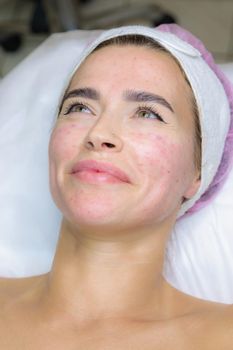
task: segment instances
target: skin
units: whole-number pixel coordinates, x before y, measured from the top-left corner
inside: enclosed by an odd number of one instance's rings
[[[64,215],[58,244],[52,268],[48,274],[24,279],[2,279],[0,289],[1,317],[0,334],[3,349],[77,349],[81,350],[116,349],[230,349],[232,345],[232,307],[205,301],[183,294],[169,285],[162,277],[162,270],[165,247],[183,199],[192,197],[199,187],[199,173],[194,165],[194,123],[190,101],[191,92],[176,63],[166,54],[146,48],[130,46],[124,47],[111,46],[102,49],[89,56],[73,77],[68,92],[75,89],[88,87],[97,90],[100,96],[98,100],[85,97],[72,97],[65,101],[51,136],[49,151],[50,165],[50,185],[54,200]],[[130,178],[130,182],[117,181],[113,183],[102,181],[91,183],[70,173],[77,161],[91,159],[108,162],[125,171]],[[124,98],[125,90],[139,90],[157,94],[168,101],[173,110],[158,102],[132,102]],[[86,107],[70,109],[70,104],[83,103]],[[150,112],[147,108],[153,108],[163,119]],[[138,106],[143,106],[143,110],[138,111]]]

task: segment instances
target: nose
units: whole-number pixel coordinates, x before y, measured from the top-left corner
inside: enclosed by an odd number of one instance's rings
[[[119,128],[113,126],[113,120],[105,120],[108,118],[101,117],[91,128],[85,138],[84,144],[87,149],[95,151],[100,151],[117,152],[121,151],[123,145],[123,141],[121,137]]]

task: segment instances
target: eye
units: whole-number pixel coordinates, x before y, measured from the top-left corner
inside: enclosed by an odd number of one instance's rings
[[[163,118],[161,116],[154,108],[146,106],[147,107],[141,106],[140,106],[137,111],[136,113],[139,118],[150,119],[156,119],[160,121],[164,122]]]
[[[71,113],[88,113],[88,114],[92,113],[90,109],[84,104],[79,102],[80,103],[73,103],[68,106],[65,110],[64,115],[67,115]]]

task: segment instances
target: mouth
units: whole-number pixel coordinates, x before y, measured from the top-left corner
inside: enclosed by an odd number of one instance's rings
[[[123,171],[110,163],[101,162],[93,160],[84,160],[75,164],[70,173],[80,180],[84,182],[95,184],[102,183],[129,183],[131,182],[127,174]]]

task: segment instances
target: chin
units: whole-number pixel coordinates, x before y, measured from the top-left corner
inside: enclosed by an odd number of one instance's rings
[[[96,229],[102,227],[112,227],[118,225],[121,221],[121,213],[117,210],[116,206],[112,205],[108,203],[102,203],[98,200],[94,200],[86,201],[75,200],[70,202],[64,206],[64,204],[59,208],[62,212],[64,217],[76,227],[91,227]]]

